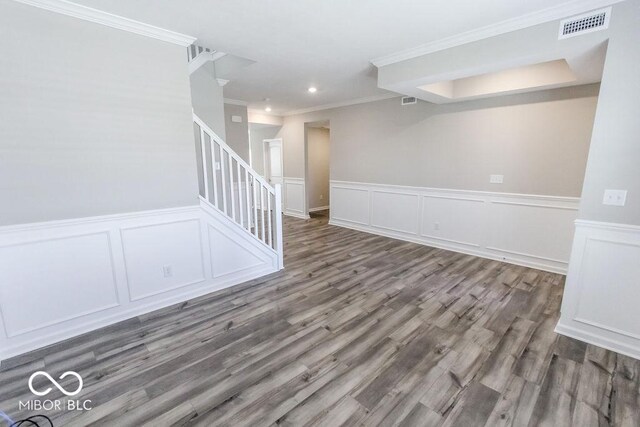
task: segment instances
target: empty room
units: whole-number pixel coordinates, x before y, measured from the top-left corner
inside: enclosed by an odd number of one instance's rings
[[[0,427],[121,426],[640,426],[640,69],[640,0],[423,1],[405,0],[166,1],[162,0],[0,0]]]

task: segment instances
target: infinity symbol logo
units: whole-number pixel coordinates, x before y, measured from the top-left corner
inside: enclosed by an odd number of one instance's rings
[[[77,389],[73,392],[69,392],[65,389],[53,378],[46,372],[42,371],[37,371],[30,376],[28,385],[32,393],[38,396],[44,396],[48,394],[52,391],[52,388],[50,387],[43,391],[38,391],[34,389],[33,384],[34,379],[38,376],[44,376],[57,388],[64,394],[67,396],[74,396],[80,393],[83,387],[83,380],[81,376],[77,373],[72,371],[64,372],[59,378],[60,381],[69,376],[73,376],[78,380],[79,384]]]

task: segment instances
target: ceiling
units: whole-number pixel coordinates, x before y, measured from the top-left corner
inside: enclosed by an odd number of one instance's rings
[[[377,87],[377,70],[370,60],[476,29],[560,5],[559,0],[496,0],[480,3],[476,0],[198,0],[185,1],[131,0],[72,0],[77,3],[156,26],[197,37],[199,44],[251,60],[256,62],[243,69],[224,87],[225,97],[247,102],[251,109],[264,109],[267,97],[274,115],[326,105],[345,103],[356,99],[382,97],[391,93]],[[318,87],[317,94],[307,93],[308,86]]]

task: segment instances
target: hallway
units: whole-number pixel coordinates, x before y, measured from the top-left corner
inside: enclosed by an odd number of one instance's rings
[[[32,398],[26,383],[32,372],[45,369],[55,377],[70,369],[83,375],[85,388],[77,398],[94,402],[92,411],[51,413],[56,426],[97,424],[126,426],[147,423],[160,426],[181,424],[246,426],[267,425],[456,425],[460,426],[535,425],[640,425],[640,361],[554,334],[562,294],[563,276],[372,235],[328,225],[325,215],[307,221],[284,217],[285,271],[164,309],[4,362],[0,368],[0,409],[18,418],[18,401]],[[48,398],[65,398],[56,389]]]

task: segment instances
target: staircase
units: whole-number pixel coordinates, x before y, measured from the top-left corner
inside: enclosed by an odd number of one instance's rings
[[[198,168],[201,201],[216,212],[222,215],[235,226],[240,228],[258,242],[277,254],[279,268],[283,269],[282,206],[281,185],[273,187],[253,169],[202,121],[195,113],[193,119],[197,146]]]
[[[220,52],[203,47],[198,45],[193,44],[187,48],[187,58],[189,69],[189,73],[191,74],[199,68],[206,63],[210,61],[215,61],[227,55],[226,53]]]

